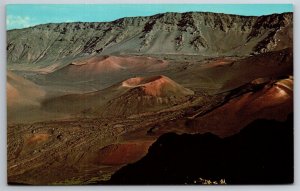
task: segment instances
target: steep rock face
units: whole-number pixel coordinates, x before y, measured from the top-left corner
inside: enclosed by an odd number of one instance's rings
[[[277,14],[258,17],[251,17],[213,13],[191,12],[186,13],[167,13],[146,17],[140,17],[124,18],[109,22],[87,23],[72,23],[46,24],[19,30],[12,30],[7,33],[8,64],[39,63],[45,64],[44,65],[69,61],[71,58],[97,54],[199,54],[207,56],[230,55],[248,55],[252,53],[258,53],[292,47],[292,39],[293,17],[292,13]]]

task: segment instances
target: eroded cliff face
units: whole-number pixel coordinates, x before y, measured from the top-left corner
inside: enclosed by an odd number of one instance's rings
[[[28,63],[32,64],[39,63],[45,65],[67,61],[77,57],[99,54],[105,55],[110,54],[197,54],[205,56],[241,56],[260,53],[292,47],[293,13],[276,14],[258,17],[251,17],[213,13],[191,12],[186,13],[167,13],[146,17],[138,17],[124,18],[110,22],[46,24],[19,30],[11,30],[7,32],[7,40],[8,64],[24,64]]]

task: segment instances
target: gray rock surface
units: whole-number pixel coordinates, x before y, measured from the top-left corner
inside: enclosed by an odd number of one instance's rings
[[[7,40],[8,64],[40,64],[44,67],[55,63],[59,65],[75,58],[99,54],[105,55],[136,54],[196,54],[206,56],[241,56],[260,53],[292,47],[292,39],[293,17],[292,13],[276,14],[258,17],[252,16],[243,16],[213,13],[199,12],[188,12],[186,13],[166,13],[145,17],[137,17],[123,18],[110,22],[81,22],[73,23],[45,24],[23,29],[11,30],[7,32]]]

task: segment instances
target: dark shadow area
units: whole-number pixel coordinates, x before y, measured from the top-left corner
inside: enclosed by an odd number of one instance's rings
[[[136,163],[127,165],[116,172],[106,184],[192,184],[201,177],[201,179],[216,180],[225,179],[227,184],[284,184],[293,183],[294,176],[293,145],[293,114],[290,114],[287,120],[283,122],[261,119],[253,122],[247,126],[238,134],[222,139],[210,133],[193,135],[187,134],[179,135],[172,133],[168,133],[163,135],[150,147],[147,155]]]

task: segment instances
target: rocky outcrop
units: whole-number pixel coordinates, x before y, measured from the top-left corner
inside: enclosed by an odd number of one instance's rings
[[[42,63],[44,65],[68,62],[76,57],[99,54],[199,54],[207,56],[234,55],[248,55],[252,53],[258,53],[292,47],[293,13],[276,14],[258,17],[253,17],[213,13],[197,12],[189,12],[187,13],[166,13],[145,17],[138,17],[124,18],[109,22],[82,23],[80,22],[75,23],[45,24],[23,29],[15,30],[11,30],[7,32],[7,40],[8,62],[10,64]]]

